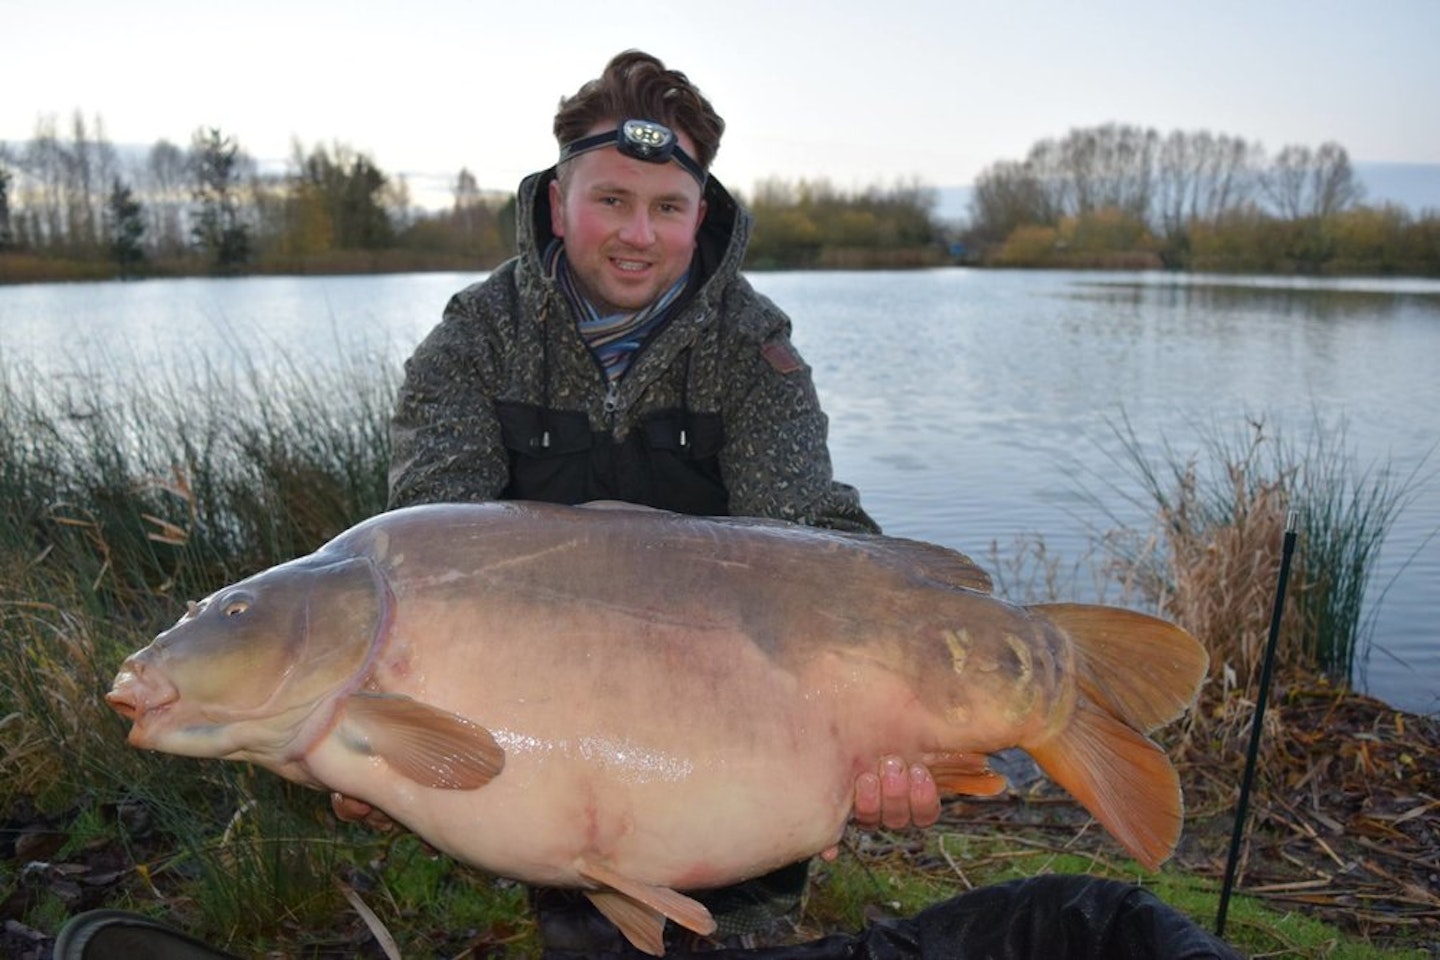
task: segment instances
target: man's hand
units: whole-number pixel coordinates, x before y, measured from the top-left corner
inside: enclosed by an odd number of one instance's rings
[[[332,810],[338,819],[348,822],[359,822],[379,831],[388,832],[396,827],[395,821],[382,811],[365,802],[333,791],[331,797]]]
[[[925,828],[939,821],[940,800],[937,786],[928,768],[919,762],[907,768],[902,758],[894,755],[881,758],[875,773],[865,772],[857,776],[854,794],[853,822],[864,830],[882,826],[892,831],[911,826]],[[822,854],[823,859],[832,860],[838,855],[838,847],[832,847]]]
[[[897,830],[912,825],[923,828],[933,825],[939,819],[940,801],[937,786],[927,766],[917,763],[907,769],[902,758],[894,755],[881,758],[877,773],[862,773],[856,780],[853,818],[857,826],[868,830],[883,825],[886,829]]]

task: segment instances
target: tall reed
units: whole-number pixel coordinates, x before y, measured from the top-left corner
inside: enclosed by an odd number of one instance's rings
[[[1123,451],[1115,460],[1127,482],[1110,484],[1154,517],[1151,531],[1128,530],[1106,539],[1112,576],[1197,634],[1210,650],[1217,681],[1244,689],[1255,680],[1269,624],[1284,532],[1291,510],[1297,518],[1298,543],[1279,648],[1282,660],[1296,667],[1321,671],[1340,683],[1351,683],[1357,660],[1370,639],[1374,607],[1365,605],[1379,549],[1397,518],[1419,489],[1420,470],[1398,477],[1386,464],[1363,466],[1349,447],[1345,422],[1326,426],[1317,416],[1300,444],[1255,418],[1247,418],[1243,428],[1227,433],[1214,429],[1197,429],[1200,449],[1183,455],[1166,439],[1157,458],[1147,454],[1127,417],[1112,425]]]
[[[17,366],[0,367],[0,718],[0,757],[7,775],[0,783],[0,803],[106,821],[137,858],[132,896],[158,895],[192,914],[187,925],[225,940],[240,927],[254,934],[335,910],[335,823],[322,813],[325,796],[222,763],[182,763],[125,747],[125,725],[102,701],[120,660],[182,614],[186,603],[250,573],[307,552],[385,506],[389,416],[398,367],[387,359],[353,354],[337,366],[304,367],[299,360],[272,373],[199,364],[188,370],[148,370],[124,380],[91,369],[55,379]],[[114,815],[121,808],[144,810],[139,822]],[[349,850],[374,841],[350,834]]]
[[[118,382],[94,370],[59,380],[12,368],[0,372],[0,548],[9,559],[36,573],[64,571],[87,580],[106,612],[198,595],[240,575],[308,551],[355,522],[384,508],[389,449],[386,423],[396,384],[390,362],[356,355],[338,367],[302,368],[297,360],[278,371],[224,370],[204,363],[187,371],[146,371],[145,382]]]

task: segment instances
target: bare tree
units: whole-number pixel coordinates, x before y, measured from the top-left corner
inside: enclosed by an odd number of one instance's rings
[[[1170,133],[1162,144],[1157,160],[1154,222],[1162,235],[1169,237],[1178,236],[1187,224],[1194,219],[1194,207],[1200,176],[1196,155],[1199,137],[1209,137],[1209,133],[1187,134],[1177,130]]]
[[[15,235],[11,219],[10,191],[14,176],[7,146],[0,141],[0,253],[15,245]]]
[[[99,238],[100,217],[93,202],[95,170],[95,158],[83,115],[77,109],[71,117],[71,142],[64,154],[64,184],[67,236],[72,247],[96,246]]]
[[[1299,145],[1292,145],[1284,147],[1270,164],[1261,182],[1266,196],[1282,217],[1293,219],[1299,218],[1305,206],[1305,192],[1312,155],[1310,148]]]
[[[984,169],[974,183],[970,201],[970,218],[973,230],[981,239],[999,242],[1022,224],[1046,224],[1055,222],[1060,215],[1045,186],[1035,172],[1034,166],[1031,162],[1000,161]]]
[[[399,173],[388,181],[381,195],[381,204],[388,212],[398,232],[402,231],[412,225],[419,214],[419,210],[415,207],[407,176]]]
[[[1363,190],[1354,177],[1347,150],[1331,140],[1316,150],[1300,145],[1290,145],[1281,150],[1269,167],[1261,181],[1265,195],[1281,216],[1293,220],[1311,217],[1324,219],[1347,209],[1360,200]]]
[[[65,241],[64,191],[65,151],[58,137],[55,115],[38,118],[34,135],[27,145],[19,165],[26,176],[20,190],[21,204],[30,211],[28,232],[31,245],[41,249],[57,247]]]
[[[1326,218],[1345,211],[1360,201],[1363,195],[1363,187],[1356,179],[1346,150],[1336,142],[1330,141],[1321,145],[1315,155],[1315,161],[1311,176],[1312,215],[1321,218]]]
[[[1155,131],[1126,125],[1108,124],[1100,127],[1072,130],[1054,149],[1055,174],[1068,183],[1063,195],[1070,201],[1066,213],[1082,216],[1103,209],[1115,209],[1139,219],[1148,215],[1153,183],[1152,165],[1159,138]]]
[[[142,185],[140,191],[149,220],[148,231],[152,248],[166,256],[178,256],[186,247],[186,217],[191,177],[188,157],[183,149],[163,139],[154,144],[148,151],[140,181]]]
[[[1077,209],[1083,201],[1075,196],[1075,180],[1067,171],[1067,167],[1074,168],[1084,167],[1086,163],[1081,147],[1072,146],[1068,158],[1062,142],[1046,137],[1033,145],[1023,165],[1027,175],[1038,189],[1042,200],[1040,207],[1048,216],[1048,220],[1032,221],[1038,223],[1053,223]]]
[[[109,186],[117,172],[117,160],[113,146],[105,139],[103,122],[97,117],[88,125],[83,114],[78,109],[71,116],[71,140],[60,152],[63,174],[63,196],[67,241],[75,249],[100,248],[104,243],[103,221]]]
[[[1156,184],[1152,215],[1153,227],[1163,236],[1174,236],[1194,223],[1213,223],[1249,202],[1259,166],[1260,148],[1242,139],[1223,135],[1217,137],[1206,131],[1187,133],[1174,130],[1161,144],[1156,163]]]
[[[1061,140],[1047,139],[1039,141],[1033,146],[1024,164],[1026,180],[1044,196],[1041,206],[1052,215],[1051,223],[1063,216],[1084,216],[1105,209],[1116,209],[1137,220],[1144,220],[1149,214],[1154,193],[1156,157],[1160,149],[1160,137],[1154,130],[1126,125],[1108,124],[1098,127],[1073,129]]]

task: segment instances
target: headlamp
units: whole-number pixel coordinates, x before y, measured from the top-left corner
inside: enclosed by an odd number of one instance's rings
[[[624,120],[612,131],[604,131],[572,141],[561,148],[560,161],[563,162],[588,151],[614,145],[623,155],[646,162],[662,164],[672,160],[693,176],[704,187],[706,180],[706,173],[695,160],[681,147],[676,134],[671,128],[656,121],[632,118]]]

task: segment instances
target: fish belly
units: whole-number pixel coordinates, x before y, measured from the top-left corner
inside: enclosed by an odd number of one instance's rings
[[[585,886],[577,871],[581,862],[600,863],[644,882],[686,890],[726,885],[813,855],[837,841],[849,816],[855,775],[874,767],[882,751],[921,755],[934,721],[917,708],[911,687],[891,672],[837,658],[819,658],[797,675],[779,668],[744,637],[709,637],[706,644],[652,633],[625,644],[606,644],[606,656],[562,655],[542,642],[494,645],[455,643],[441,659],[447,669],[420,669],[415,685],[382,685],[466,717],[486,727],[505,752],[505,768],[494,780],[475,790],[428,789],[394,773],[379,758],[359,756],[331,738],[309,757],[310,769],[326,784],[381,807],[438,848],[476,866],[530,883]]]

